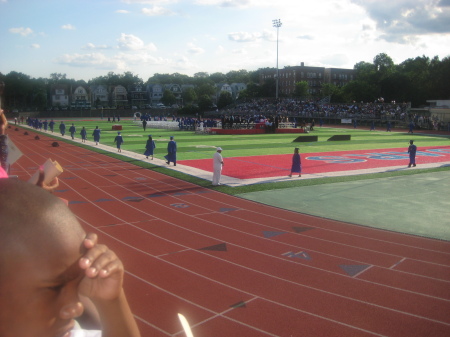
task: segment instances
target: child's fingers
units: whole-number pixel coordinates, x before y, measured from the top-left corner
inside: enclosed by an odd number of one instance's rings
[[[109,250],[107,246],[98,244],[91,249],[85,254],[81,260],[84,265],[84,268],[88,277],[95,277],[98,275],[105,277],[109,275],[113,272],[120,269],[120,270],[124,269],[121,262],[113,251]]]
[[[97,234],[93,233],[88,233],[85,238],[84,243],[85,248],[90,249],[94,247],[97,243],[98,239]]]

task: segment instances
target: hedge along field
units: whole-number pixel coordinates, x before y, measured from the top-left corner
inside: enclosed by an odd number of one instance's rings
[[[92,132],[97,125],[101,130],[101,143],[106,145],[115,146],[113,141],[118,132],[111,129],[113,124],[120,124],[124,128],[121,132],[125,142],[122,146],[122,149],[140,153],[144,152],[148,135],[152,135],[156,144],[155,157],[162,159],[167,152],[167,144],[170,136],[174,136],[178,147],[177,160],[200,159],[211,158],[217,146],[223,147],[223,158],[230,157],[287,154],[293,153],[294,147],[300,147],[300,153],[326,152],[333,151],[382,149],[401,148],[407,149],[409,140],[413,139],[418,147],[431,146],[448,146],[450,137],[415,133],[407,135],[407,129],[402,132],[387,132],[381,129],[373,131],[358,129],[323,128],[317,127],[307,135],[318,135],[318,142],[292,142],[297,137],[306,134],[272,134],[250,135],[212,135],[196,134],[192,131],[167,130],[147,128],[144,133],[142,126],[129,119],[123,119],[118,123],[110,123],[106,121],[66,120],[66,133],[72,122],[77,127],[76,137],[80,138],[80,132],[83,125],[87,130],[88,140],[93,140]],[[351,135],[351,141],[326,141],[334,135]],[[55,134],[59,131],[58,127],[60,120],[55,120]]]

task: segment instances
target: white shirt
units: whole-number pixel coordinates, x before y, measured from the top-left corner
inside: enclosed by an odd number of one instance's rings
[[[216,169],[220,169],[222,166],[223,159],[221,153],[217,152],[214,154],[213,161],[215,170]]]
[[[102,336],[102,332],[98,330],[83,330],[80,326],[77,321],[75,321],[75,325],[71,332],[71,333],[70,337],[100,337]]]

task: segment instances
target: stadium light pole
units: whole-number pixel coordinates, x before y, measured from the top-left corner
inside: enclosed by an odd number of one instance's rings
[[[278,101],[278,96],[279,96],[278,92],[279,84],[279,78],[278,59],[278,53],[279,29],[282,25],[280,18],[275,20],[272,20],[273,24],[273,27],[277,28],[277,54],[276,71],[276,98]]]

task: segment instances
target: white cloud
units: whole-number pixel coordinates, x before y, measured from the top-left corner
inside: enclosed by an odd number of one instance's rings
[[[245,0],[198,0],[194,2],[196,3],[194,4],[209,6],[230,7],[240,7],[244,8],[249,6],[255,3],[255,1]]]
[[[107,67],[116,68],[117,65],[114,60],[100,53],[80,54],[76,53],[71,55],[65,54],[56,59],[57,63],[80,67],[101,66],[107,68]]]
[[[197,54],[195,55],[203,54],[205,52],[203,48],[199,47],[192,43],[188,43],[188,52],[192,54]]]
[[[200,67],[191,62],[188,58],[184,56],[180,56],[177,60],[176,59],[172,65],[175,69],[182,71],[183,71],[187,70],[194,73],[198,70],[200,70]]]
[[[130,4],[130,5],[135,4],[143,4],[158,5],[174,3],[179,2],[176,0],[122,0],[123,3]]]
[[[304,40],[314,40],[314,37],[311,35],[301,35],[296,37],[299,39]]]
[[[215,53],[219,55],[225,53],[225,48],[223,46],[219,45],[216,49],[216,52]]]
[[[96,45],[92,43],[87,43],[86,46],[83,47],[83,49],[90,49],[88,50],[100,49],[104,50],[105,49],[112,49],[109,46],[105,45]]]
[[[242,55],[246,55],[248,54],[246,50],[244,49],[235,49],[230,52],[233,54]]]
[[[445,1],[431,0],[417,0],[413,1],[407,0],[398,0],[394,1],[382,0],[350,0],[355,4],[362,7],[372,20],[376,22],[376,29],[381,33],[380,38],[386,41],[402,44],[414,44],[418,41],[417,36],[433,34],[446,34],[450,33],[450,9]]]
[[[114,59],[131,65],[164,65],[169,63],[170,61],[167,59],[161,57],[157,57],[150,55],[147,53],[120,53],[115,56],[114,55]]]
[[[76,29],[75,26],[74,26],[70,24],[64,24],[66,25],[62,25],[61,28],[65,30],[74,30]]]
[[[339,67],[348,63],[349,62],[349,58],[344,54],[331,54],[333,55],[328,55],[320,59],[320,62],[326,66]]]
[[[117,10],[114,12],[121,14],[127,14],[130,12],[127,10]]]
[[[120,38],[117,40],[119,43],[119,49],[126,50],[134,50],[132,51],[141,50],[147,50],[154,51],[157,49],[155,45],[151,43],[147,45],[145,45],[143,41],[138,37],[135,36],[131,34],[128,34],[122,33]]]
[[[30,28],[18,27],[20,28],[10,28],[9,30],[10,32],[15,34],[19,34],[23,36],[27,36],[33,33],[33,30]]]
[[[38,44],[31,44],[31,46],[30,47],[34,49],[39,49],[40,47],[40,45]]]
[[[152,7],[154,8],[142,8],[141,11],[144,15],[151,16],[168,16],[175,15],[175,13],[169,9],[157,6]]]
[[[261,34],[259,33],[239,32],[231,32],[233,33],[229,33],[228,36],[229,40],[235,41],[238,42],[252,42],[256,41],[261,38]]]

